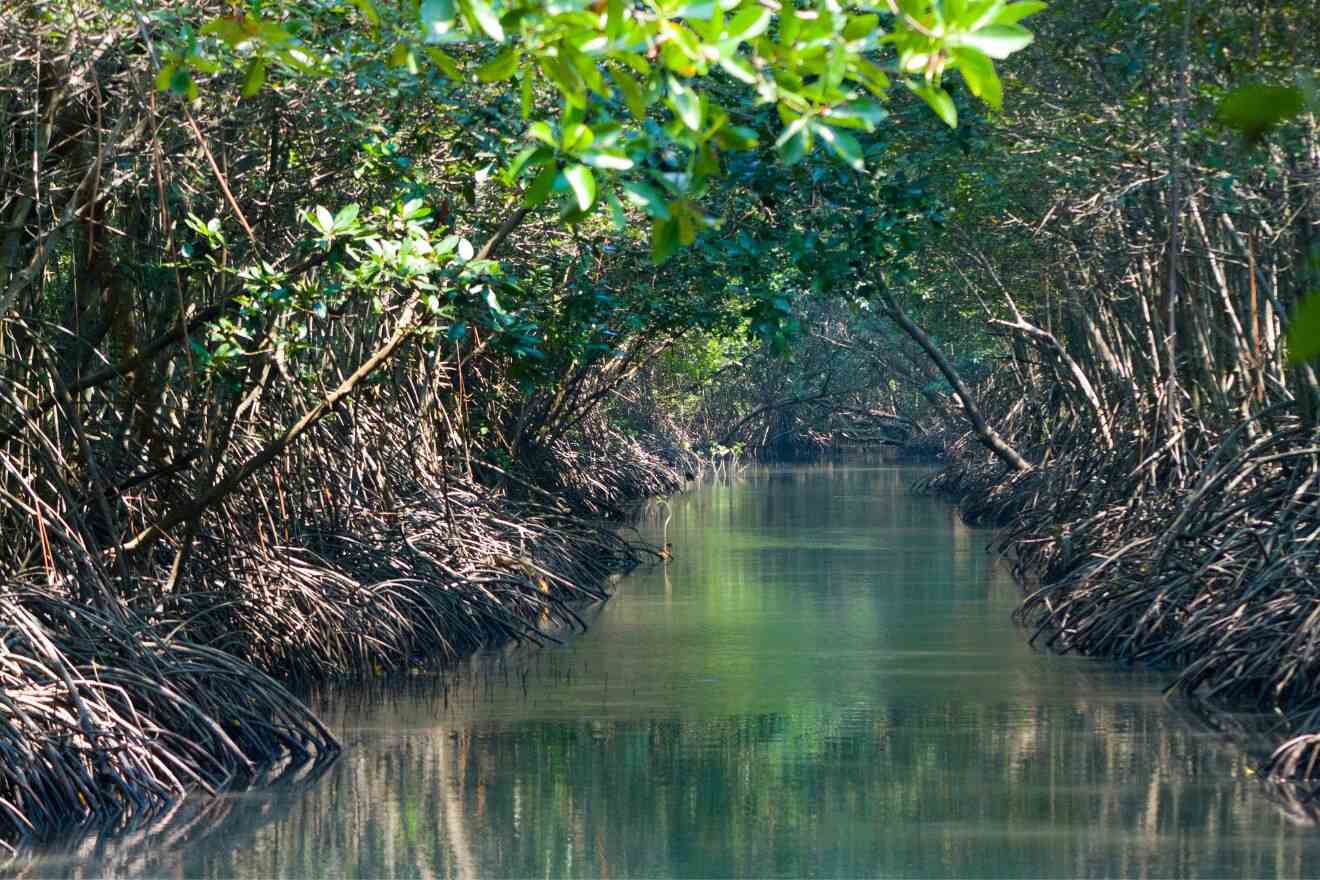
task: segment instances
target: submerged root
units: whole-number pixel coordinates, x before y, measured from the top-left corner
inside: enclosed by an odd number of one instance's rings
[[[683,484],[680,468],[638,446],[612,445],[595,454],[556,452],[569,493],[536,474],[496,474],[488,483],[412,454],[382,420],[373,458],[328,433],[322,446],[228,499],[197,527],[182,563],[177,548],[162,544],[152,556],[122,561],[87,548],[74,525],[54,517],[45,521],[54,535],[40,572],[0,579],[0,841],[41,841],[72,827],[139,828],[191,790],[210,791],[259,780],[272,765],[305,765],[337,752],[335,738],[280,681],[305,685],[335,677],[366,677],[447,664],[480,648],[510,640],[553,641],[562,630],[584,626],[576,607],[607,598],[610,577],[657,553],[623,538],[616,518],[626,501]]]
[[[71,405],[42,411],[47,365],[0,359],[0,426],[19,426],[0,441],[0,677],[0,842],[40,839],[86,822],[115,828],[143,821],[189,790],[213,791],[258,777],[272,763],[304,764],[337,748],[333,737],[285,686],[442,666],[480,648],[511,640],[549,641],[582,624],[581,605],[607,598],[610,578],[659,553],[626,540],[617,531],[630,503],[681,488],[694,462],[673,443],[629,438],[596,420],[553,431],[505,408],[510,397],[466,395],[440,374],[401,369],[335,407],[278,455],[270,454],[294,414],[308,412],[307,390],[294,383],[261,384],[250,398],[224,400],[230,419],[186,397],[187,387],[162,386],[151,417],[178,427],[167,438],[138,432],[134,412],[106,386],[84,410],[98,414],[92,431]],[[473,387],[497,362],[468,360]],[[226,428],[197,442],[200,415]],[[248,463],[265,461],[223,492],[216,490]]]

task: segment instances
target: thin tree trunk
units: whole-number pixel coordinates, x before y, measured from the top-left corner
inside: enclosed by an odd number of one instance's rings
[[[1030,471],[1032,466],[1014,449],[985,421],[970,391],[956,370],[929,336],[910,319],[887,290],[880,288],[879,292],[892,319],[925,351],[948,381],[959,399],[978,438],[993,454],[1010,467],[1020,472]]]

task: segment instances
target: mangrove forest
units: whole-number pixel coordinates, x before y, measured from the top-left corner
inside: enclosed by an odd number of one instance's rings
[[[5,0],[0,7],[0,863],[38,870],[221,876],[684,876],[1289,875],[1320,871],[1320,425],[1320,5],[1306,0],[873,0]],[[1241,832],[1231,851],[1202,847],[1226,826]]]

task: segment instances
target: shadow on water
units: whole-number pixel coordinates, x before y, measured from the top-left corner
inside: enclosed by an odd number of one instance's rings
[[[667,528],[662,514],[642,521],[645,536],[674,542],[674,559],[626,578],[614,600],[588,610],[594,625],[561,646],[511,650],[475,659],[449,678],[420,676],[375,687],[320,692],[314,705],[348,747],[340,761],[315,778],[195,805],[114,841],[89,837],[26,867],[31,874],[82,876],[164,874],[217,877],[403,876],[412,877],[641,876],[1303,876],[1320,868],[1320,842],[1295,794],[1271,790],[1251,774],[1252,757],[1162,698],[1160,676],[1079,659],[1034,654],[1009,619],[1019,594],[1004,568],[984,552],[988,536],[963,527],[949,508],[903,491],[914,470],[832,466],[756,472],[670,501]]]

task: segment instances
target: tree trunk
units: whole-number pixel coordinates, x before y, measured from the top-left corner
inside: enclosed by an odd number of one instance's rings
[[[892,319],[925,351],[948,381],[959,399],[978,438],[992,453],[1007,465],[1020,472],[1031,471],[1031,465],[1014,449],[985,421],[970,392],[959,374],[930,337],[910,319],[887,290],[880,288],[880,294]]]

